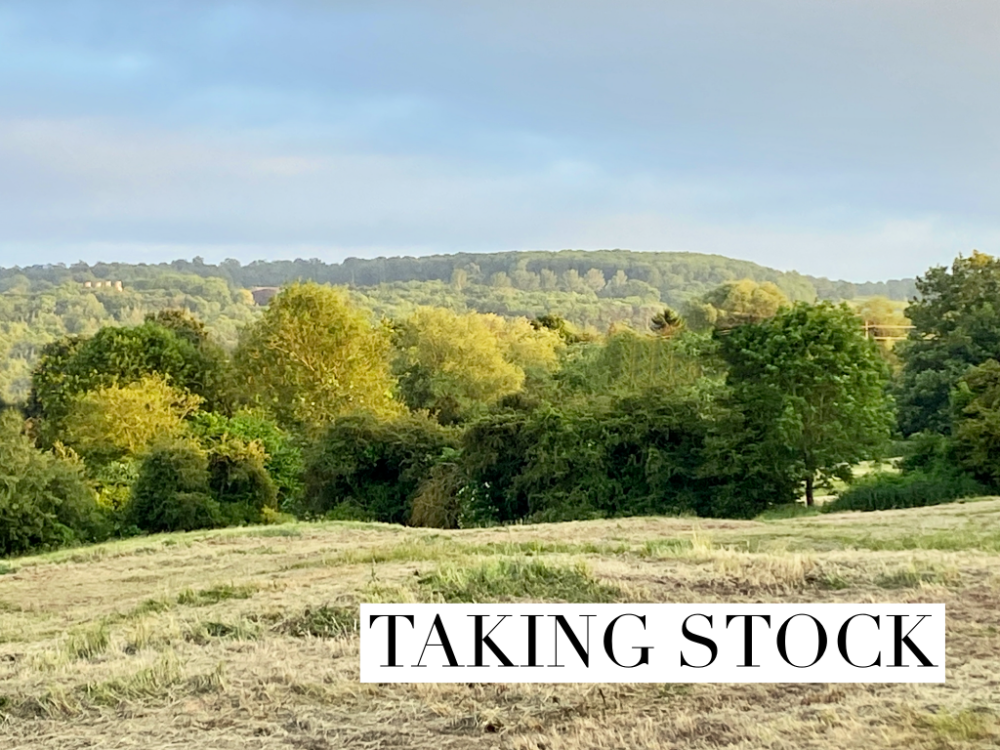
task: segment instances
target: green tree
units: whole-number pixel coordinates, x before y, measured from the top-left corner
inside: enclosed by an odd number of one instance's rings
[[[906,311],[915,328],[908,341],[897,348],[903,367],[897,394],[900,430],[906,435],[926,430],[947,434],[951,423],[950,393],[969,369],[997,356],[1000,351],[1000,260],[975,251],[969,258],[958,257],[950,268],[934,267],[916,281],[920,296],[912,301]]]
[[[672,309],[667,307],[652,317],[649,328],[660,337],[669,338],[682,330],[684,326],[684,320]]]
[[[98,510],[94,493],[86,482],[82,465],[70,458],[37,450],[22,430],[23,420],[15,411],[0,412],[0,555],[21,554],[32,550],[51,548],[73,543],[99,541],[105,534],[103,521]]]
[[[812,505],[816,480],[846,475],[851,464],[872,457],[887,440],[893,416],[890,399],[886,396],[887,368],[874,343],[865,339],[857,318],[846,305],[799,303],[762,322],[740,326],[718,336],[721,354],[729,366],[727,382],[731,390],[730,403],[740,426],[724,459],[753,488],[753,473],[772,476],[775,487],[804,486],[807,503]]]
[[[184,309],[171,308],[153,313],[148,313],[145,317],[145,322],[153,323],[174,332],[180,337],[196,345],[205,344],[209,339],[208,331],[204,323],[188,311]]]
[[[150,321],[134,327],[104,327],[91,338],[70,337],[46,346],[32,376],[32,388],[28,405],[29,414],[44,421],[43,442],[51,443],[58,435],[75,399],[81,394],[115,385],[124,386],[152,375],[162,376],[172,386],[198,395],[208,410],[227,409],[229,402],[230,376],[225,355],[216,348],[204,346],[154,322]]]
[[[309,514],[320,515],[332,512],[341,517],[397,523],[404,523],[410,518],[412,501],[422,482],[429,477],[430,471],[456,444],[455,433],[424,416],[406,415],[390,421],[381,420],[372,414],[359,413],[341,417],[334,421],[307,459],[304,506]]]
[[[990,359],[982,364],[969,370],[959,381],[951,396],[954,417],[953,432],[955,453],[961,466],[980,480],[995,487],[1000,485],[1000,364],[994,359]]]
[[[328,423],[343,414],[358,410],[367,410],[386,416],[398,413],[399,407],[392,395],[393,385],[388,362],[390,343],[387,331],[372,324],[367,314],[351,304],[344,291],[308,282],[287,287],[272,299],[261,319],[244,331],[235,355],[236,369],[249,394],[275,415],[280,424],[287,427],[317,427]]]

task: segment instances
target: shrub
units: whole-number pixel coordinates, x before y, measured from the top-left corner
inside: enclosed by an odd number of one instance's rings
[[[260,442],[254,441],[248,443],[236,438],[228,437],[215,443],[208,454],[209,489],[213,499],[218,502],[224,523],[229,526],[245,523],[262,523],[265,519],[265,510],[275,511],[277,507],[277,490],[265,467],[266,455]]]
[[[79,542],[99,541],[107,536],[107,525],[97,505],[95,494],[85,480],[82,464],[71,457],[38,451],[21,431],[22,420],[14,411],[0,413],[0,555],[15,555],[38,549],[47,549]]]
[[[235,437],[247,443],[259,442],[264,452],[264,467],[276,487],[278,504],[282,510],[292,512],[296,510],[301,499],[302,488],[303,459],[301,450],[293,441],[292,437],[266,416],[250,411],[242,411],[230,418],[217,413],[199,412],[191,418],[190,423],[193,431],[208,449],[228,438]]]
[[[531,412],[508,409],[494,413],[474,423],[465,434],[462,463],[468,482],[471,515],[503,523],[520,520],[551,521],[627,515],[695,512],[707,515],[714,513],[713,492],[717,482],[703,473],[706,426],[694,401],[650,391],[638,396],[574,407],[543,407]]]
[[[222,516],[218,502],[212,499],[209,492],[208,454],[194,441],[179,441],[153,448],[143,462],[132,492],[131,515],[137,527],[148,532],[184,531],[222,526]]]
[[[918,507],[946,503],[957,499],[985,494],[986,488],[972,478],[961,474],[931,474],[919,472],[900,474],[872,474],[860,480],[838,496],[836,500],[824,506],[823,511],[836,511],[853,510],[868,511]]]
[[[409,519],[412,499],[423,481],[448,448],[455,447],[454,432],[423,416],[409,415],[390,421],[382,421],[367,412],[338,418],[314,448],[307,462],[304,503],[307,513],[318,516],[334,512],[334,517],[402,523]]]
[[[462,513],[461,497],[463,484],[459,467],[455,462],[439,463],[432,467],[427,478],[420,486],[418,492],[413,500],[409,525],[452,529],[458,528]]]

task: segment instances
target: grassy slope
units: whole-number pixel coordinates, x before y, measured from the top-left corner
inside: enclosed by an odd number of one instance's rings
[[[33,748],[299,748],[372,747],[459,748],[705,747],[772,748],[906,747],[910,750],[994,746],[999,737],[1000,498],[979,502],[884,513],[827,515],[761,522],[650,518],[443,532],[364,524],[302,525],[158,536],[10,561],[0,580],[0,714],[0,747]],[[659,601],[944,601],[948,608],[948,681],[943,685],[650,685],[574,686],[361,685],[357,681],[358,638],[353,632],[353,608],[357,601],[412,599],[518,598]]]

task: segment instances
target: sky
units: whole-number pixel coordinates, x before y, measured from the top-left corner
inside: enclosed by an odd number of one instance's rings
[[[0,0],[0,266],[107,261],[155,262],[200,256],[207,260],[368,257],[456,252],[619,248],[713,253],[855,282],[912,276],[973,250],[1000,253],[1000,4],[990,0],[824,0],[471,2],[350,0],[79,2]]]

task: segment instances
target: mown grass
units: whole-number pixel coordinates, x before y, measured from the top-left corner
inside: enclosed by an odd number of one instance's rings
[[[74,551],[77,562],[40,556],[10,561],[18,573],[0,578],[0,747],[46,750],[51,747],[118,746],[127,738],[153,750],[181,747],[410,747],[419,750],[509,747],[513,750],[582,750],[597,747],[815,747],[907,747],[913,750],[984,749],[997,746],[994,669],[1000,655],[995,613],[1000,589],[1000,500],[871,514],[772,515],[752,521],[648,518],[438,532],[372,524],[296,524],[294,535],[269,533],[278,526],[153,537]],[[946,601],[949,610],[949,685],[938,685],[371,685],[358,683],[358,602],[474,602],[531,600],[579,602],[622,601]]]
[[[177,596],[177,603],[181,605],[196,606],[205,606],[232,599],[247,599],[251,597],[258,591],[259,587],[255,584],[222,584],[199,590],[185,589]]]
[[[102,623],[85,629],[69,633],[65,648],[70,658],[77,659],[89,659],[107,650],[109,643],[109,632],[107,626]]]
[[[79,691],[79,695],[93,704],[114,707],[124,702],[164,698],[174,686],[182,684],[183,679],[180,661],[172,651],[160,655],[152,666],[137,671],[129,675],[85,684]]]
[[[302,612],[282,620],[273,628],[277,632],[297,638],[305,637],[328,638],[346,637],[357,633],[359,629],[358,611],[356,607],[324,604],[316,607],[308,607]]]
[[[446,602],[487,602],[523,599],[570,602],[611,602],[619,600],[622,594],[618,587],[595,580],[583,565],[567,566],[551,565],[539,560],[500,559],[488,561],[473,567],[448,565],[419,580],[419,584],[431,598]]]
[[[954,713],[947,711],[918,717],[916,722],[918,726],[928,730],[943,741],[943,746],[951,747],[953,742],[967,742],[981,740],[995,739],[1000,740],[996,718],[991,713],[983,712],[976,712],[966,709]]]

